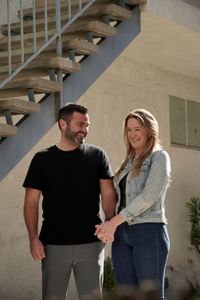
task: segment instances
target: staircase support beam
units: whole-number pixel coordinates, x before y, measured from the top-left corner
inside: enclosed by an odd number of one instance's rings
[[[12,125],[13,125],[13,123],[12,114],[10,110],[5,112],[5,116],[7,124]]]
[[[35,95],[33,89],[27,89],[27,93],[29,101],[32,102],[36,102],[35,99]]]
[[[56,74],[55,69],[51,68],[49,70],[48,68],[48,73],[50,80],[55,81],[56,81]]]

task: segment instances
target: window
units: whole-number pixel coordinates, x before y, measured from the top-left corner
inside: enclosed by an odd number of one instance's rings
[[[171,139],[171,143],[175,145],[185,146],[195,148],[200,148],[200,103],[172,96],[170,96],[170,127]]]

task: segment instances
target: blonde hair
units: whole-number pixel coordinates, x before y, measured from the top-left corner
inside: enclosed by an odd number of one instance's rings
[[[119,173],[123,170],[127,163],[130,156],[134,155],[134,150],[131,145],[128,139],[127,134],[127,125],[128,121],[130,118],[134,118],[138,120],[141,124],[143,126],[147,129],[149,135],[149,139],[141,155],[135,161],[133,169],[133,176],[135,176],[139,174],[142,165],[145,159],[153,152],[155,148],[159,143],[159,137],[158,139],[159,131],[159,126],[157,121],[153,115],[148,111],[144,109],[136,109],[129,113],[126,117],[124,121],[123,131],[123,135],[126,148],[126,156],[118,170],[117,170],[115,175],[119,175]]]

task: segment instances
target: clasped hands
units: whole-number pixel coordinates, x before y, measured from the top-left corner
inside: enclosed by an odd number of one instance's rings
[[[116,228],[112,221],[106,221],[103,223],[99,224],[95,226],[96,229],[94,235],[98,237],[102,242],[107,243],[112,242],[114,239],[114,235]]]

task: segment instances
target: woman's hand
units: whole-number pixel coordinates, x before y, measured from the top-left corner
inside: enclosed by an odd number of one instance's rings
[[[106,222],[95,226],[96,230],[94,235],[96,235],[99,239],[105,243],[108,243],[113,241],[114,239],[114,235],[116,228],[112,223],[111,221],[106,221]]]
[[[114,235],[117,227],[121,224],[125,222],[125,220],[123,216],[119,214],[114,217],[109,221],[107,221],[103,223],[99,224],[95,226],[96,229],[94,235],[98,237],[99,239],[105,243],[108,243],[113,241],[114,239]]]

